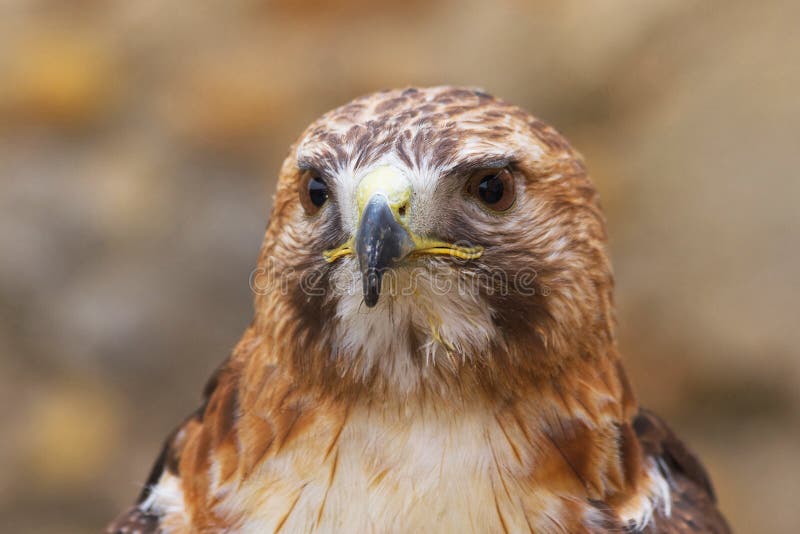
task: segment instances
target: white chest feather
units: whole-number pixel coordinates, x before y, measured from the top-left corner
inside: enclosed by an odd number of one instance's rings
[[[581,515],[580,522],[589,527],[601,519],[592,506],[575,507],[575,502],[529,483],[532,466],[528,460],[518,458],[510,444],[508,435],[489,413],[427,415],[412,419],[357,410],[351,414],[334,447],[327,451],[328,435],[316,435],[311,431],[280,454],[268,460],[244,483],[237,482],[218,488],[219,504],[213,512],[236,526],[235,532],[250,533],[295,532],[428,532],[515,532],[566,533],[561,518]],[[187,518],[180,508],[180,493],[162,493],[152,505],[177,517]],[[652,495],[643,495],[631,519],[647,522],[653,506]],[[159,486],[173,487],[162,479]]]
[[[283,457],[271,462],[239,497],[232,500],[231,507],[250,506],[252,512],[242,527],[245,532],[274,532],[281,524],[284,532],[416,532],[429,530],[435,524],[440,531],[488,531],[490,524],[500,526],[494,498],[497,475],[485,422],[478,419],[447,423],[443,417],[425,418],[408,425],[379,420],[364,412],[352,414],[337,443],[324,462],[309,462],[301,456],[309,451],[300,443]]]
[[[426,532],[434,528],[440,532],[479,532],[517,531],[558,532],[549,519],[532,514],[531,510],[548,510],[557,515],[562,502],[558,498],[520,483],[531,468],[518,460],[496,420],[488,414],[460,415],[457,419],[446,413],[412,419],[377,416],[365,410],[351,414],[335,446],[322,462],[312,460],[320,446],[312,436],[269,463],[235,495],[224,501],[232,516],[245,509],[247,519],[241,525],[242,532]]]

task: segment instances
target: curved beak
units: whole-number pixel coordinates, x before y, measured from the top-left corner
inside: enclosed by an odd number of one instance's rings
[[[378,302],[384,273],[414,250],[414,242],[408,231],[397,221],[386,197],[380,194],[376,194],[368,202],[363,212],[355,238],[355,251],[358,259],[362,277],[363,294],[365,303],[368,307],[372,307]]]

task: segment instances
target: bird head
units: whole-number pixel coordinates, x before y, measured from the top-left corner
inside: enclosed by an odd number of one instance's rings
[[[385,91],[360,98],[322,116],[303,132],[282,166],[272,216],[260,258],[260,270],[270,280],[258,292],[256,321],[272,338],[283,340],[297,370],[312,380],[410,392],[430,385],[433,389],[504,388],[513,380],[528,380],[561,372],[569,362],[613,343],[611,291],[613,283],[605,248],[605,229],[596,194],[580,158],[560,134],[525,111],[479,91],[449,87]]]

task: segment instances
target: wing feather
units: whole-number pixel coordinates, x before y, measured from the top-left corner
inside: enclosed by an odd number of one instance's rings
[[[688,534],[697,533],[720,534],[730,534],[730,528],[716,506],[716,496],[708,474],[696,455],[679,439],[663,420],[650,411],[641,409],[633,421],[633,426],[645,455],[655,459],[669,482],[671,493],[671,504],[669,517],[662,513],[658,514],[644,532],[651,534]]]
[[[111,523],[105,530],[105,534],[132,534],[136,533],[143,534],[156,534],[161,532],[159,516],[141,510],[137,504],[131,507]]]

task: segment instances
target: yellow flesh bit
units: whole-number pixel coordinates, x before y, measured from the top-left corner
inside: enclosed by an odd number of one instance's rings
[[[439,255],[455,257],[460,259],[469,260],[480,258],[485,250],[481,246],[469,247],[454,245],[439,241],[424,239],[413,239],[418,245],[411,254],[412,256]],[[338,247],[323,252],[323,256],[327,263],[331,263],[345,256],[355,255],[355,251],[352,239]]]
[[[350,255],[355,255],[354,244],[354,240],[352,238],[342,245],[336,248],[329,250],[323,251],[323,256],[327,263],[331,263],[342,257]]]
[[[461,259],[468,260],[480,258],[484,252],[484,248],[480,246],[469,247],[452,244],[442,241],[418,237],[415,235],[411,235],[416,245],[411,255],[442,255],[455,257]]]

